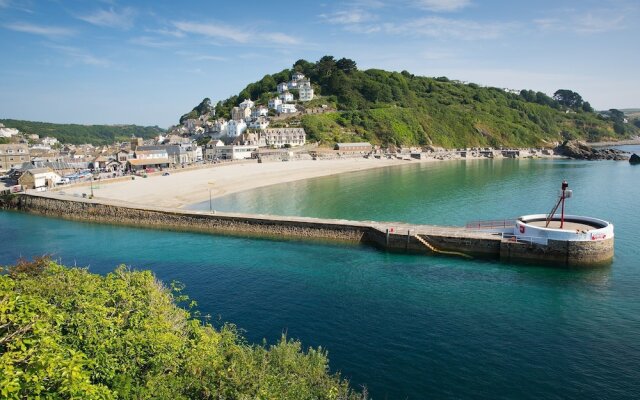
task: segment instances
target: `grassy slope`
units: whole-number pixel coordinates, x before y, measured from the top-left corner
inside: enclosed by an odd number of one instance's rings
[[[354,70],[346,72],[321,61],[311,63],[301,60],[293,66],[311,78],[317,94],[321,95],[312,105],[327,104],[339,111],[320,115],[316,114],[297,117],[307,131],[310,139],[330,144],[340,141],[353,141],[366,140],[378,144],[422,145],[431,144],[447,147],[490,145],[495,146],[533,146],[549,144],[569,137],[590,140],[616,139],[639,133],[640,129],[630,124],[624,134],[615,134],[612,123],[592,112],[579,111],[567,113],[552,99],[542,94],[543,102],[529,101],[519,94],[507,93],[500,89],[450,81],[445,78],[432,78],[415,76],[404,71],[400,73],[373,69],[364,71]],[[252,98],[262,104],[275,95],[275,83],[287,80],[293,70],[285,70],[248,85],[239,95],[218,103],[216,115],[227,116],[231,108],[246,98]]]

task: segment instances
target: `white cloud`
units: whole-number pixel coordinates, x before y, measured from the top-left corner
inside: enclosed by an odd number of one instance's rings
[[[111,65],[110,61],[104,58],[97,57],[78,48],[69,46],[51,45],[47,46],[58,51],[68,58],[67,59],[73,63],[79,63],[92,66],[107,67]]]
[[[498,38],[508,31],[514,28],[516,24],[510,23],[481,23],[469,20],[450,19],[438,17],[426,17],[421,19],[410,20],[404,23],[399,24],[395,23],[387,23],[383,24],[384,31],[390,34],[413,36],[424,36],[436,38],[447,39],[477,40]]]
[[[564,12],[563,16],[537,19],[533,21],[538,28],[544,31],[571,31],[582,34],[600,33],[625,29],[625,15],[620,12],[614,12],[606,10],[595,10],[580,14],[570,11]]]
[[[178,43],[174,41],[170,41],[158,40],[154,38],[147,36],[139,36],[129,40],[130,43],[137,45],[154,48],[163,48],[170,47],[178,45]]]
[[[260,36],[271,42],[276,44],[291,45],[299,44],[301,42],[297,38],[281,33],[276,32],[274,33],[265,33]]]
[[[417,0],[416,4],[420,7],[424,8],[430,11],[437,12],[450,12],[459,10],[468,6],[471,4],[470,0]]]
[[[208,24],[182,21],[180,22],[175,22],[174,26],[180,31],[187,33],[197,34],[213,38],[230,40],[235,42],[242,43],[248,42],[251,37],[250,33],[246,31],[242,31],[219,23],[213,24],[214,23]]]
[[[228,59],[224,57],[209,55],[198,55],[192,58],[196,61],[228,61]]]
[[[321,14],[320,17],[327,22],[331,24],[348,25],[359,24],[372,21],[378,18],[376,16],[365,11],[358,9],[351,9],[349,10],[343,10],[335,12],[331,14]]]
[[[178,38],[182,38],[186,36],[187,35],[183,32],[179,30],[163,29],[146,29],[147,32],[153,33],[157,33],[162,35],[175,37]]]
[[[292,45],[299,44],[300,40],[292,36],[279,32],[256,32],[249,30],[235,28],[219,23],[198,23],[182,21],[172,23],[179,32],[195,34],[217,39],[228,40],[238,43],[247,43],[254,38],[258,42],[263,41],[271,44],[284,45]]]
[[[76,33],[72,30],[67,28],[62,27],[48,26],[38,25],[27,23],[16,22],[10,24],[4,25],[5,28],[16,31],[26,33],[44,36],[49,37],[57,37],[70,36]]]
[[[132,27],[136,12],[132,7],[125,7],[119,12],[112,8],[108,10],[99,10],[91,14],[79,16],[77,18],[94,25],[114,28],[123,29],[128,29]]]

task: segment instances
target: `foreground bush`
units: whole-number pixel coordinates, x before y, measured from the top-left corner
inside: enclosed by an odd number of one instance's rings
[[[269,346],[247,345],[233,325],[225,325],[220,330],[208,325],[204,326],[188,311],[177,306],[175,301],[183,299],[164,286],[148,271],[139,272],[120,267],[106,276],[93,274],[84,269],[63,267],[45,258],[29,262],[20,262],[14,267],[5,268],[0,280],[0,398],[74,398],[93,399],[134,398],[207,399],[351,399],[367,397],[351,392],[347,382],[328,372],[328,360],[323,349],[303,351],[299,342],[282,338],[278,344]]]

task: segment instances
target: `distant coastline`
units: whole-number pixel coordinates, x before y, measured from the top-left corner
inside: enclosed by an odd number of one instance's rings
[[[635,145],[640,145],[640,137],[635,137],[637,138],[624,140],[614,141],[591,142],[590,141],[589,145],[593,147],[607,147],[612,146]]]

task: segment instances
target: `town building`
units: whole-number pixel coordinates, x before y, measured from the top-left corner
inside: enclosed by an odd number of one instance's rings
[[[254,106],[254,102],[250,99],[245,99],[244,101],[239,104],[239,107],[243,109],[252,109]]]
[[[189,143],[181,143],[183,144],[165,145],[141,146],[136,150],[144,152],[151,151],[165,152],[167,158],[169,163],[174,165],[185,164],[190,164],[203,160],[202,149],[199,149],[195,144]]]
[[[217,159],[217,152],[216,148],[224,146],[224,142],[221,141],[221,140],[211,139],[205,146],[204,152],[204,156],[205,160],[209,161],[213,161]]]
[[[0,171],[5,172],[18,167],[25,163],[31,162],[31,159],[29,149],[27,144],[0,144]]]
[[[54,137],[49,137],[47,136],[41,140],[42,145],[53,146],[60,142]]]
[[[228,122],[223,119],[219,119],[214,122],[212,126],[211,131],[213,137],[221,137],[227,135],[228,131]]]
[[[232,108],[231,113],[232,120],[237,121],[246,120],[250,118],[251,114],[251,109],[247,108],[236,107]]]
[[[247,125],[244,120],[240,119],[242,120],[236,121],[237,120],[232,120],[228,122],[227,132],[227,136],[233,138],[237,137],[241,134],[247,129]]]
[[[261,130],[266,129],[269,125],[269,120],[265,117],[261,116],[253,120],[248,124],[248,128]]]
[[[284,103],[290,102],[294,101],[294,97],[293,94],[287,91],[286,91],[282,93],[281,93],[279,97]]]
[[[208,160],[215,159],[234,160],[249,159],[253,157],[254,153],[256,153],[258,149],[258,146],[236,145],[231,145],[227,146],[212,146],[211,149],[207,148],[206,151],[206,156]]]
[[[268,103],[268,106],[270,109],[277,110],[278,106],[282,104],[282,100],[279,98],[272,98],[274,99],[270,99]]]
[[[289,114],[296,113],[297,109],[295,105],[293,104],[283,104],[285,103],[278,105],[277,112],[280,114]]]
[[[260,106],[253,108],[251,114],[251,118],[256,119],[260,117],[264,117],[268,116],[268,108],[263,106]]]
[[[292,75],[292,81],[294,81],[296,82],[301,80],[305,78],[305,76],[303,73],[295,71]]]
[[[0,137],[9,138],[18,134],[19,134],[19,130],[14,128],[7,128],[2,124],[0,124]]]
[[[302,128],[269,128],[260,133],[264,140],[266,146],[281,147],[289,147],[301,146],[306,143],[306,131]]]
[[[49,168],[34,168],[26,170],[19,178],[18,182],[24,189],[52,188],[62,180],[59,175]]]
[[[278,93],[282,93],[286,91],[288,91],[289,87],[288,88],[288,83],[284,82],[277,84],[277,89]]]
[[[149,170],[167,168],[169,167],[169,161],[166,149],[159,149],[157,150],[136,150],[134,153],[134,158],[129,159],[127,163],[127,169],[134,171]]]
[[[361,142],[357,143],[337,143],[335,146],[335,150],[341,151],[356,152],[370,152],[372,149],[372,145],[367,142]]]
[[[299,100],[302,101],[309,101],[313,99],[314,95],[314,91],[309,80],[307,78],[306,80],[302,80],[299,86]]]

